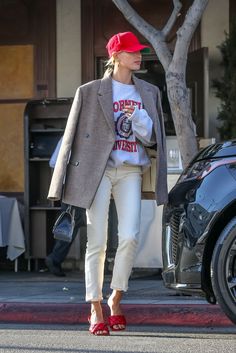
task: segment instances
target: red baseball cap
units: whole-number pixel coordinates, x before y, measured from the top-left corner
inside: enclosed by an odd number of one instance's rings
[[[141,44],[136,36],[131,32],[124,32],[122,33],[118,33],[111,37],[106,46],[109,56],[110,57],[115,53],[122,51],[129,52],[135,52],[137,51],[148,52],[150,51],[150,47]]]

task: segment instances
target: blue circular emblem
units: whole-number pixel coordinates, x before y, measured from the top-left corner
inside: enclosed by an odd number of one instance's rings
[[[131,136],[133,132],[132,131],[132,123],[130,119],[123,113],[117,118],[116,124],[115,122],[116,127],[116,131],[119,136],[123,138],[127,139]]]

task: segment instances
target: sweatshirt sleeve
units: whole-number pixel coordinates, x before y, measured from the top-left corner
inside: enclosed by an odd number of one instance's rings
[[[149,146],[150,146],[156,143],[156,141],[153,137],[153,124],[152,120],[145,109],[140,109],[136,106],[134,111],[130,117],[129,119],[132,121],[132,129],[134,133],[134,134],[144,145]]]

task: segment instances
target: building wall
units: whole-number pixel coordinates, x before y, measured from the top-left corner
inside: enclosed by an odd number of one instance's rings
[[[57,97],[70,97],[74,96],[76,88],[81,84],[81,7],[80,0],[57,0]]]
[[[214,137],[219,138],[217,131],[217,111],[220,105],[220,101],[215,96],[214,92],[212,88],[212,79],[220,77],[222,70],[220,66],[221,59],[220,50],[216,47],[223,42],[225,38],[225,31],[228,32],[229,28],[229,0],[210,0],[202,18],[202,30],[201,34],[202,42],[202,46],[205,46],[209,48],[209,103],[208,107],[209,121],[209,137]]]

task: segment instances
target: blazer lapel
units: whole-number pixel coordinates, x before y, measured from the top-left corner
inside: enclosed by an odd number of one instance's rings
[[[110,128],[114,136],[115,136],[115,128],[113,112],[113,106],[112,85],[112,81],[111,77],[107,77],[102,79],[101,78],[101,83],[100,87],[98,91],[98,100],[100,104],[104,114],[106,120],[108,125]]]

